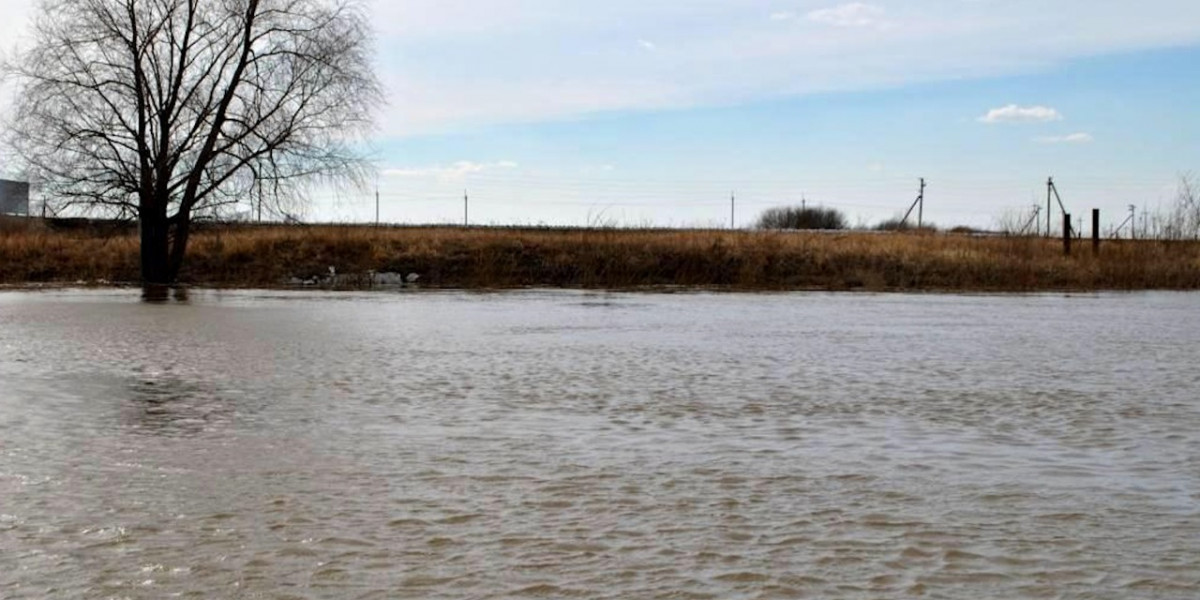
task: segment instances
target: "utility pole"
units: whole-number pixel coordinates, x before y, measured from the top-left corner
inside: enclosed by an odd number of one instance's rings
[[[918,228],[923,224],[923,205],[926,187],[926,179],[920,178],[920,188],[918,196],[900,221],[899,229],[905,229],[908,219],[913,211],[919,207]]]
[[[464,189],[464,219],[463,224],[464,228],[469,226],[468,210],[469,206],[469,198],[468,191]]]
[[[1052,224],[1053,220],[1052,205],[1052,200],[1056,200],[1062,214],[1068,214],[1055,185],[1053,178],[1048,178],[1047,189],[1047,237],[1052,236]]]
[[[380,223],[380,195],[378,185],[375,194],[375,226],[378,227]]]
[[[1113,232],[1113,238],[1120,237],[1120,233],[1126,225],[1130,225],[1130,239],[1136,239],[1136,206],[1132,204],[1128,205],[1129,211],[1129,215]]]
[[[735,207],[736,197],[735,192],[731,191],[730,206],[730,228],[731,230],[735,229]]]
[[[1033,232],[1035,236],[1040,228],[1040,213],[1041,207],[1035,203],[1032,207],[1032,216],[1024,224],[1020,231],[1020,235],[1026,235],[1030,230],[1032,226]]]
[[[920,190],[918,198],[918,229],[923,228],[923,212],[926,184],[926,180],[922,177],[920,180]]]
[[[1046,208],[1047,212],[1047,221],[1046,236],[1050,237],[1052,233],[1052,204],[1051,204],[1054,185],[1053,178],[1049,177],[1047,184],[1047,204]]]

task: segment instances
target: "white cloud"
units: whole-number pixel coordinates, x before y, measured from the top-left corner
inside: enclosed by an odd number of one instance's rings
[[[855,2],[833,7],[815,10],[807,14],[808,21],[838,27],[856,28],[867,27],[887,27],[891,24],[884,20],[886,13],[885,9],[879,6]]]
[[[0,0],[0,15],[4,15],[0,22],[0,64],[11,57],[14,50],[18,50],[27,45],[29,18],[33,14],[34,2],[27,0]],[[0,124],[9,111],[13,88],[5,84],[4,80],[0,77]]]
[[[28,20],[34,12],[34,2],[27,0],[0,0],[0,14],[4,14],[4,18],[0,20],[0,49],[7,51],[16,42],[22,42],[21,38],[27,33]]]
[[[1042,136],[1034,139],[1035,142],[1043,144],[1085,144],[1093,142],[1094,138],[1091,134],[1085,133],[1074,133],[1069,135],[1057,136]]]
[[[686,92],[666,79],[648,80],[632,78],[607,80],[596,77],[589,78],[578,74],[565,75],[557,80],[504,78],[502,73],[481,73],[469,78],[442,78],[439,74],[414,72],[408,74],[386,73],[384,83],[390,92],[388,109],[381,119],[381,135],[389,136],[447,132],[496,123],[538,122],[609,111],[658,108],[663,109],[687,105]]]
[[[653,51],[657,50],[657,45],[651,41],[643,40],[639,40],[638,43],[642,48],[649,51]]]
[[[604,175],[612,173],[617,169],[613,164],[600,164],[598,165],[588,165],[581,168],[580,173],[591,175]]]
[[[816,93],[868,90],[936,81],[974,79],[1044,71],[1083,57],[1200,44],[1200,3],[1193,0],[1140,0],[1136,3],[1083,0],[1014,0],[979,2],[940,0],[709,0],[693,2],[526,0],[369,0],[378,45],[375,57],[388,101],[378,120],[382,137],[459,132],[490,125],[580,118],[597,112],[664,110],[705,106],[727,106]],[[0,49],[10,48],[34,11],[35,0],[0,0]],[[650,61],[640,39],[659,48]],[[0,102],[7,91],[0,84]],[[869,25],[874,21],[895,26]]]
[[[392,168],[385,169],[380,173],[385,177],[408,178],[431,178],[445,181],[462,180],[473,174],[481,173],[487,171],[515,169],[519,167],[518,162],[504,160],[488,163],[481,163],[469,161],[458,161],[449,166],[438,166],[414,168],[410,167]]]
[[[1042,106],[1030,106],[1026,107],[1012,104],[1003,107],[990,110],[987,114],[979,118],[980,122],[991,124],[1002,123],[1030,123],[1059,121],[1064,118],[1059,111],[1053,108]]]
[[[1012,0],[978,3],[942,0],[824,0],[824,4],[804,0],[728,0],[684,3],[611,0],[602,3],[558,0],[371,0],[379,43],[377,58],[390,102],[379,120],[382,137],[467,131],[498,124],[574,119],[601,112],[666,110],[735,105],[817,93],[859,91],[939,81],[973,79],[1043,72],[1079,58],[1200,43],[1200,4],[1191,0],[1141,0],[1137,5],[1089,0]],[[654,60],[646,60],[650,50],[638,41],[654,44]]]

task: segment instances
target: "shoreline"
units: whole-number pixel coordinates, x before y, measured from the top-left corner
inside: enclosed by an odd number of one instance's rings
[[[879,289],[856,288],[834,289],[814,287],[806,288],[739,288],[724,286],[673,286],[665,285],[609,288],[559,287],[533,285],[506,287],[407,286],[343,287],[297,286],[282,284],[274,286],[244,285],[172,284],[168,285],[156,284],[147,285],[134,282],[19,282],[15,283],[0,283],[0,292],[70,292],[143,291],[151,287],[169,291],[180,290],[186,292],[225,292],[272,293],[287,292],[321,294],[424,294],[459,293],[501,294],[510,293],[595,293],[665,295],[707,294],[718,295],[776,295],[799,294],[860,295],[1003,296],[1084,295],[1126,295],[1151,293],[1188,294],[1200,292],[1200,288],[1076,288],[1012,290],[1008,289],[895,288]]]
[[[386,276],[388,290],[413,275],[419,289],[466,290],[572,289],[576,290],[738,292],[805,291],[971,293],[1071,293],[1158,290],[1200,290],[1200,241],[1105,240],[1097,256],[1087,241],[1077,243],[1073,256],[1064,256],[1061,240],[1030,237],[975,236],[951,233],[910,233],[773,231],[415,227],[316,225],[208,225],[194,233],[179,285],[201,289],[328,290],[363,291],[380,288],[371,281]],[[102,229],[57,230],[33,225],[0,229],[0,289],[62,287],[139,287],[137,240],[132,233]]]

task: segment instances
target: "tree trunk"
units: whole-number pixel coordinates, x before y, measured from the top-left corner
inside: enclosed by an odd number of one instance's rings
[[[171,284],[173,279],[169,266],[169,226],[165,215],[154,214],[153,210],[147,211],[143,210],[139,218],[140,234],[140,251],[141,279],[144,284]]]
[[[177,281],[179,274],[186,252],[190,231],[190,215],[182,211],[178,217],[178,221],[174,226],[174,232],[167,267],[171,284]]]

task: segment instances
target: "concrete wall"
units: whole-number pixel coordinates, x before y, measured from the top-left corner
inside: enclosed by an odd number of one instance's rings
[[[29,184],[26,182],[21,182],[5,180],[0,180],[0,214],[28,215],[29,211]]]

